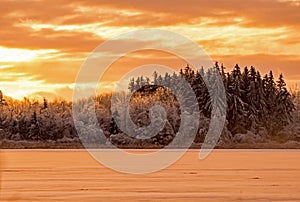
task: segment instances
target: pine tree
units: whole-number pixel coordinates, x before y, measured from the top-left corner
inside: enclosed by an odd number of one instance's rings
[[[274,115],[276,118],[276,123],[273,127],[273,132],[275,132],[275,134],[279,131],[283,129],[283,127],[290,123],[292,119],[292,118],[291,114],[295,107],[292,101],[291,95],[286,88],[286,84],[283,78],[283,74],[280,74],[279,79],[277,82],[277,91],[276,95],[275,106],[273,110],[274,111]]]
[[[141,76],[140,79],[140,85],[141,87],[145,86],[145,81],[143,76]]]
[[[140,77],[137,77],[136,81],[135,82],[135,90],[137,90],[141,88],[141,81]]]
[[[264,81],[261,77],[260,73],[258,72],[257,71],[256,79],[256,83],[255,88],[256,92],[255,103],[255,107],[257,112],[258,120],[259,123],[264,126],[264,124],[267,120],[268,119],[267,102],[266,98],[264,85]]]
[[[225,69],[226,69],[224,65],[222,63],[221,67],[221,71],[220,69],[221,73],[220,71],[221,77],[222,78],[224,85],[226,91],[227,89],[226,90],[227,84],[227,80],[226,73]]]
[[[121,132],[117,124],[116,125],[116,121],[114,120],[119,118],[119,114],[118,111],[115,111],[112,118],[111,119],[110,126],[109,130],[110,134],[117,134]]]
[[[151,84],[150,79],[149,77],[146,77],[146,82],[144,83],[148,86]]]
[[[43,100],[43,108],[41,109],[47,109],[48,107],[48,102],[44,97]]]
[[[170,87],[171,83],[171,77],[166,71],[164,78],[164,84],[166,87]]]
[[[39,135],[39,129],[38,124],[36,111],[34,111],[34,112],[31,119],[31,124],[28,135],[28,138],[32,140],[37,140],[38,142],[40,138]]]
[[[238,65],[236,65],[229,78],[228,79],[228,108],[227,112],[228,122],[228,129],[234,133],[244,133],[246,129],[245,125],[246,125],[245,117],[248,115],[245,112],[245,104],[243,100],[242,99],[241,81],[242,74]]]
[[[280,74],[279,79],[277,82],[277,87],[279,91],[287,91],[286,86],[286,84],[283,78],[283,76],[284,75]]]
[[[264,116],[268,118],[268,119],[265,120],[265,125],[270,135],[276,133],[276,115],[274,110],[276,106],[276,85],[274,79],[273,73],[271,70],[268,75],[265,75],[264,80],[265,93],[266,103],[266,112],[267,112]]]
[[[292,101],[292,98],[287,89],[282,75],[280,75],[279,80],[275,83],[272,71],[262,79],[260,73],[252,65],[249,70],[246,66],[241,73],[241,67],[237,64],[230,73],[226,73],[225,68],[222,63],[221,68],[216,61],[214,67],[210,68],[205,72],[203,66],[199,71],[195,71],[187,65],[186,67],[180,70],[178,76],[175,72],[171,77],[167,72],[164,77],[155,72],[153,74],[153,84],[170,86],[179,94],[184,95],[184,90],[179,78],[184,78],[190,85],[194,91],[199,105],[200,112],[208,118],[211,116],[211,105],[220,106],[224,105],[217,95],[221,89],[217,82],[220,74],[223,81],[226,92],[227,102],[227,114],[228,128],[233,134],[240,133],[245,133],[248,129],[256,133],[260,127],[265,127],[269,132],[269,134],[275,134],[291,121],[291,114],[295,107]],[[189,103],[188,97],[184,102]],[[210,84],[207,89],[206,82]],[[217,102],[212,104],[212,101]]]
[[[155,71],[154,70],[153,77],[153,83],[154,85],[158,85],[158,80],[157,82],[158,78],[158,73]]]
[[[251,106],[250,90],[250,84],[249,71],[247,65],[242,72],[241,89],[241,98],[244,103],[244,125],[246,129],[246,130],[250,130],[251,126],[252,126],[253,118],[250,110]]]
[[[130,92],[134,92],[135,90],[135,81],[133,77],[132,80],[131,78],[129,84],[128,88]]]
[[[258,82],[258,76],[256,75],[256,71],[254,67],[252,66],[251,65],[250,71],[248,75],[248,84],[245,84],[245,86],[248,85],[248,89],[247,87],[248,92],[246,94],[246,98],[248,105],[248,119],[250,128],[256,130],[258,129],[259,119],[259,106],[258,101],[262,98],[259,98],[258,88],[260,88]]]
[[[161,75],[159,75],[157,79],[157,85],[162,86],[164,85],[164,82],[162,81],[164,81]]]

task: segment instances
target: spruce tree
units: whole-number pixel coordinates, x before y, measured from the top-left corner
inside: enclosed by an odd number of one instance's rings
[[[286,84],[283,78],[283,74],[280,74],[279,79],[277,82],[277,90],[275,104],[274,111],[274,115],[276,118],[276,123],[273,130],[274,130],[275,134],[279,131],[283,129],[283,127],[290,123],[292,119],[291,113],[295,108],[294,104],[293,104],[291,95],[286,88]]]
[[[130,92],[134,92],[135,90],[135,81],[133,77],[132,80],[131,78],[129,84],[128,88]]]
[[[158,78],[158,73],[155,71],[154,70],[153,77],[153,83],[154,85],[158,85],[158,80],[157,82]]]
[[[249,70],[246,66],[242,71],[238,64],[234,68],[231,72],[226,73],[225,68],[222,63],[221,68],[216,61],[214,67],[210,68],[205,72],[203,67],[198,71],[195,72],[188,64],[185,68],[180,69],[178,76],[175,72],[171,77],[167,72],[163,77],[156,72],[153,73],[153,84],[160,85],[172,86],[172,90],[175,90],[179,95],[185,96],[185,90],[181,84],[179,78],[185,79],[190,85],[194,91],[197,99],[200,111],[202,114],[209,118],[211,114],[211,105],[223,106],[221,100],[217,99],[220,89],[217,82],[219,74],[223,81],[226,92],[227,102],[227,119],[228,123],[227,127],[233,134],[240,133],[244,133],[248,130],[258,132],[259,127],[265,127],[269,132],[269,134],[276,134],[291,121],[291,116],[292,112],[295,108],[290,94],[287,89],[282,75],[280,75],[279,80],[275,83],[272,70],[263,79],[257,70],[252,65]],[[189,99],[186,98],[184,103],[189,104]],[[135,81],[131,80],[130,87]],[[206,80],[210,85],[206,87]],[[139,76],[136,81],[140,81]],[[212,103],[213,100],[217,103]],[[139,82],[134,83],[139,84]]]

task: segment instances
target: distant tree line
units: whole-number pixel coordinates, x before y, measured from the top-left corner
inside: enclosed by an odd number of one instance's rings
[[[156,88],[156,86],[161,86],[169,88],[177,85],[178,77],[181,77],[188,81],[194,91],[197,98],[200,111],[205,117],[210,117],[212,102],[209,92],[204,81],[204,77],[212,86],[216,80],[216,76],[220,75],[223,81],[227,100],[227,128],[232,134],[241,133],[245,133],[247,130],[258,131],[259,127],[265,127],[270,135],[275,135],[287,125],[292,119],[292,113],[295,108],[291,94],[288,91],[282,73],[276,82],[272,71],[262,77],[259,71],[252,66],[250,68],[246,67],[242,70],[237,64],[231,72],[226,72],[224,67],[216,62],[214,66],[206,71],[202,68],[199,70],[195,70],[187,65],[185,68],[180,70],[178,74],[174,72],[173,74],[165,73],[165,75],[160,75],[154,71],[152,80],[147,77],[142,76],[131,79],[128,87],[130,92],[147,90],[150,91]],[[149,87],[140,88],[145,85]]]
[[[42,102],[37,100],[30,100],[26,98],[21,101],[6,97],[8,98],[4,99],[0,92],[0,140],[4,139],[18,141],[22,140],[43,141],[49,140],[50,141],[55,141],[62,138],[66,137],[71,139],[77,136],[74,126],[72,118],[71,109],[71,103],[63,100],[59,101],[55,101],[50,103],[44,98]]]
[[[257,135],[262,127],[271,135],[275,135],[291,122],[294,108],[293,97],[288,91],[282,73],[276,81],[271,71],[263,77],[254,67],[241,69],[237,64],[232,71],[226,72],[225,67],[216,63],[213,67],[207,70],[203,68],[196,70],[188,66],[175,73],[161,75],[154,71],[152,79],[143,76],[132,78],[128,85],[130,91],[135,93],[130,103],[130,118],[139,126],[145,126],[150,123],[149,110],[154,104],[161,103],[162,107],[166,109],[168,122],[165,129],[156,136],[148,140],[143,141],[128,137],[123,132],[119,130],[113,118],[113,114],[118,112],[111,112],[111,101],[112,95],[108,93],[99,95],[80,101],[82,111],[89,110],[89,99],[94,99],[97,118],[102,130],[108,140],[113,140],[118,145],[149,145],[156,145],[163,146],[169,144],[176,134],[180,125],[180,105],[169,89],[176,86],[175,90],[185,94],[180,85],[176,85],[182,77],[189,83],[195,93],[201,115],[200,123],[206,123],[200,127],[195,142],[202,142],[211,116],[212,100],[210,96],[211,89],[208,89],[204,81],[207,80],[212,86],[216,86],[217,76],[222,79],[226,93],[226,103],[218,103],[227,105],[227,118],[225,129],[233,136],[238,133],[245,134],[248,130]],[[58,100],[50,102],[45,99],[38,101],[25,98],[20,101],[4,96],[0,90],[0,141],[5,140],[21,141],[25,140],[36,141],[72,141],[79,142],[72,115],[72,103],[64,100]],[[97,130],[92,130],[95,126],[82,127],[82,133],[88,137],[105,144],[105,140],[98,140]],[[83,121],[81,125],[85,126]]]

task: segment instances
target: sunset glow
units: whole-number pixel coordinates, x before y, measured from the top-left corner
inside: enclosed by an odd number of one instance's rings
[[[146,28],[160,28],[181,34],[196,42],[203,47],[213,60],[224,64],[229,71],[237,62],[241,67],[253,65],[263,73],[267,73],[271,68],[277,76],[282,71],[290,88],[300,81],[300,44],[299,35],[300,27],[299,0],[254,0],[246,2],[241,2],[236,0],[222,1],[217,0],[207,1],[148,1],[93,1],[85,0],[76,2],[56,0],[50,2],[46,1],[20,1],[2,0],[0,8],[1,13],[0,22],[1,26],[0,35],[0,88],[5,95],[20,99],[25,96],[44,95],[51,97],[63,97],[71,100],[72,91],[78,70],[90,52],[103,42],[116,36],[131,31]],[[103,88],[110,89],[121,75],[116,75],[142,64],[154,63],[167,65],[166,58],[153,54],[150,62],[142,54],[135,57],[129,57],[114,67],[110,74],[105,76]],[[178,69],[181,64],[175,64],[170,61],[169,65]]]

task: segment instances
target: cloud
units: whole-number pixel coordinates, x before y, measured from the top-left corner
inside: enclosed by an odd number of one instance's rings
[[[80,3],[90,7],[97,8],[107,6],[119,9],[131,9],[133,8],[138,11],[142,11],[144,13],[151,13],[155,16],[158,13],[162,13],[167,16],[169,16],[169,20],[177,19],[180,23],[194,22],[192,21],[200,17],[220,18],[221,22],[224,17],[242,17],[248,19],[247,26],[254,25],[255,27],[260,26],[267,26],[294,25],[298,26],[299,24],[300,15],[298,11],[299,7],[292,1],[257,0],[245,1],[241,2],[238,0],[229,0],[225,1],[221,0],[215,0],[205,1],[193,0],[182,2],[181,0],[151,1],[127,1],[113,0],[109,1],[101,0],[100,1],[96,0],[91,1],[85,0]],[[153,16],[152,21],[158,20]],[[180,18],[176,17],[180,16]]]
[[[2,0],[0,10],[1,14],[0,19],[1,28],[0,33],[0,73],[1,88],[7,89],[11,92],[19,92],[19,81],[36,84],[26,91],[28,93],[44,92],[43,88],[54,94],[70,94],[70,86],[75,80],[79,69],[87,55],[104,41],[118,35],[126,32],[149,27],[164,29],[182,34],[195,41],[205,49],[213,58],[230,66],[236,63],[244,65],[254,65],[263,71],[272,68],[279,72],[284,72],[288,80],[300,79],[298,71],[300,62],[298,55],[300,48],[299,32],[300,28],[299,0],[254,0],[242,2],[238,0],[212,0],[208,1],[196,0],[183,1],[179,0],[152,1],[104,0],[82,0],[76,1],[66,0],[55,0],[51,1],[39,0],[14,1],[8,0]],[[113,64],[111,70],[107,71],[103,81],[113,83],[132,68],[141,65],[152,63],[157,63],[177,68],[185,66],[186,61],[176,60],[158,53],[143,53],[130,55]],[[127,41],[119,41],[111,49],[101,54],[114,55],[114,49],[121,49],[125,46],[129,46]],[[146,43],[160,43],[160,41],[143,41],[135,40],[135,45]]]
[[[33,50],[25,49],[11,48],[7,48],[0,46],[0,62],[26,62],[45,57],[47,58],[51,57],[51,54],[56,53],[59,51],[49,49],[41,50]]]
[[[159,27],[184,33],[194,40],[199,40],[198,34],[215,39],[215,35],[210,32],[226,35],[228,30],[234,34],[239,35],[248,31],[252,36],[255,32],[266,33],[271,32],[275,29],[285,29],[286,31],[278,34],[284,35],[288,34],[292,37],[296,37],[297,34],[291,34],[293,30],[299,31],[299,27],[300,15],[298,11],[300,7],[293,5],[291,1],[254,0],[241,3],[240,1],[234,0],[223,1],[219,0],[205,1],[188,1],[183,3],[179,0],[159,2],[160,6],[158,7],[156,1],[147,2],[135,1],[102,1],[84,0],[73,2],[57,0],[50,3],[45,1],[20,2],[10,1],[4,1],[5,6],[0,8],[2,14],[0,21],[2,29],[0,31],[0,45],[10,47],[21,47],[41,49],[57,49],[62,51],[75,52],[91,51],[104,40],[122,33],[144,27]]]

